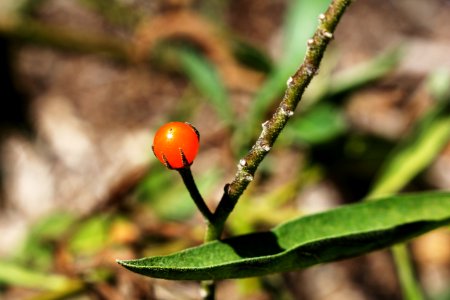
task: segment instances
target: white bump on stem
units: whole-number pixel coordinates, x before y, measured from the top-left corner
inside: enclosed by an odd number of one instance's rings
[[[289,77],[286,84],[288,88],[289,88],[293,81],[293,78],[291,77]]]
[[[243,167],[247,165],[247,161],[245,159],[241,159],[239,162],[239,165]]]
[[[324,31],[323,34],[326,38],[331,39],[333,36],[333,34],[327,31]]]
[[[321,13],[319,16],[319,21],[322,22],[324,21],[326,17],[325,18],[325,14]]]
[[[259,139],[256,144],[255,146],[255,150],[267,152],[271,150],[271,146],[266,142],[260,139]]]
[[[267,132],[268,124],[269,126],[269,122],[268,120],[266,121],[265,122],[261,124],[262,128],[262,132],[261,132],[260,136],[264,136]]]
[[[261,145],[261,148],[265,151],[267,152],[270,151],[271,148],[270,145],[266,144],[262,144],[264,145]]]
[[[253,176],[250,174],[248,173],[244,175],[243,179],[249,182],[253,181]]]
[[[308,75],[312,75],[315,74],[315,68],[308,64],[307,64],[305,68],[306,72]]]
[[[286,109],[282,106],[280,109],[280,112],[285,116],[290,117],[295,113],[292,110]]]

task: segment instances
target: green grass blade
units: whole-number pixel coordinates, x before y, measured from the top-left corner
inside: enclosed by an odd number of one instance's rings
[[[450,116],[449,112],[450,106],[450,100],[444,90],[450,85],[448,80],[446,85],[439,84],[439,88],[435,88],[432,92],[436,95],[438,102],[436,106],[426,113],[413,129],[411,134],[407,136],[405,140],[401,142],[386,161],[385,165],[382,167],[379,175],[367,198],[371,198],[394,193],[398,191],[403,187],[420,172],[428,166],[442,149],[450,140]]]
[[[219,117],[229,126],[233,125],[234,116],[228,97],[226,90],[213,66],[195,52],[187,50],[179,50],[179,58],[183,69],[193,83],[201,93],[205,95],[206,99],[212,104]]]
[[[333,75],[330,83],[329,90],[326,92],[330,95],[333,95],[351,90],[373,81],[382,77],[394,69],[397,65],[403,52],[401,47],[391,49],[368,61],[349,68],[339,72]]]
[[[32,270],[30,268],[23,266],[10,262],[4,261],[0,261],[0,283],[5,284],[24,287],[30,288],[34,288],[44,290],[58,290],[63,289],[70,285],[75,283],[76,281],[70,279],[63,276],[57,275],[52,275]]]
[[[404,186],[415,176],[433,161],[433,160],[440,151],[448,142],[450,138],[450,117],[446,117],[437,119],[427,126],[425,130],[418,132],[414,138],[407,146],[398,148],[393,155],[384,169],[368,197],[371,198],[375,196],[394,193],[399,190]]]
[[[250,68],[251,69],[259,71],[263,73],[270,73],[273,69],[273,64],[270,58],[258,48],[250,44],[245,41],[235,38],[237,39],[232,40],[231,43],[233,54],[239,63]]]
[[[157,256],[135,260],[117,261],[122,265],[132,271],[151,277],[179,280],[202,280],[251,277],[280,272],[284,272],[356,256],[401,242],[433,229],[450,223],[450,193],[422,193],[420,194],[390,197],[377,201],[354,204],[317,214],[299,218],[281,225],[268,232],[255,233],[209,243],[166,256]]]

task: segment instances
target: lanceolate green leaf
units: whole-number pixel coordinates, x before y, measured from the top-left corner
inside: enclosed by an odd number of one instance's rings
[[[136,260],[118,261],[121,265],[135,272],[152,277],[180,280],[203,280],[251,277],[309,267],[316,264],[338,260],[359,255],[404,241],[425,232],[450,223],[450,193],[421,193],[421,194],[398,196],[386,198],[379,201],[361,203],[346,206],[322,213],[304,217],[282,224],[271,231],[240,236],[220,241],[215,241],[170,255],[145,258]]]

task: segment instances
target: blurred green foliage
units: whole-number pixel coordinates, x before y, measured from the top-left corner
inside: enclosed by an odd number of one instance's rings
[[[450,76],[448,72],[437,71],[429,76],[429,88],[431,93],[434,97],[435,105],[419,119],[411,130],[409,135],[399,142],[393,152],[385,160],[378,176],[367,198],[375,197],[386,194],[396,193],[415,177],[416,175],[430,165],[437,155],[450,140]]]
[[[76,217],[67,213],[57,213],[49,215],[49,216],[38,221],[31,229],[26,240],[20,250],[14,256],[14,260],[22,264],[30,266],[38,270],[50,270],[53,263],[56,244],[64,235],[76,221]]]

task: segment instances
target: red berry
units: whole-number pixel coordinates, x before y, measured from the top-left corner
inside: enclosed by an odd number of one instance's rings
[[[191,165],[196,156],[199,149],[199,133],[193,126],[188,123],[178,122],[170,122],[159,128],[156,133],[154,139],[152,149],[156,157],[167,167],[171,169],[178,169],[185,168]]]

